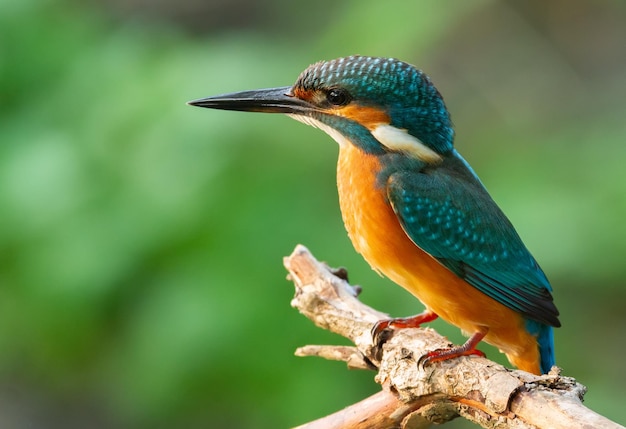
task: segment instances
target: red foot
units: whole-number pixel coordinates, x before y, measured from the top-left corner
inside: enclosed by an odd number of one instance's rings
[[[484,353],[476,348],[477,344],[483,339],[486,333],[479,332],[472,335],[468,340],[468,341],[461,346],[447,349],[440,349],[429,352],[421,357],[418,361],[418,366],[420,365],[425,366],[431,363],[452,359],[457,357],[475,355],[483,357],[487,357]]]
[[[430,311],[427,310],[417,315],[405,318],[396,318],[379,320],[379,321],[375,323],[371,331],[374,344],[379,347],[389,338],[385,334],[390,329],[419,328],[424,323],[430,322],[438,318],[438,315]]]

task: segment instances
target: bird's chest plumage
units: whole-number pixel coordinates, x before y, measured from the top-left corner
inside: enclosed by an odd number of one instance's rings
[[[344,223],[350,238],[355,248],[376,271],[387,276],[421,298],[419,282],[415,279],[415,269],[420,265],[437,264],[434,260],[415,245],[404,232],[386,196],[386,190],[377,180],[381,167],[379,160],[376,156],[368,154],[350,144],[341,146],[337,172],[337,181],[340,205]]]
[[[391,214],[383,193],[376,185],[376,177],[381,167],[375,156],[369,156],[349,145],[345,147],[341,147],[337,170],[337,182],[340,206],[344,223],[350,238],[356,250],[365,256],[366,260],[371,263],[373,246],[380,241],[381,229],[385,229],[385,224],[389,224]],[[378,266],[372,267],[378,270]]]

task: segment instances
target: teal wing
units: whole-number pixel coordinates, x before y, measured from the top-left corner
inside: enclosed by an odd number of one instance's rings
[[[473,180],[454,174],[445,174],[436,169],[429,172],[396,172],[387,179],[387,196],[404,230],[414,243],[468,283],[499,302],[521,313],[529,319],[552,326],[560,326],[557,310],[553,302],[550,285],[545,275],[523,243],[512,225],[477,179]]]

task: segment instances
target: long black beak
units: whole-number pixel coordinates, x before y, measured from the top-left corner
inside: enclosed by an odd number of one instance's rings
[[[215,109],[242,111],[275,113],[294,114],[304,114],[314,110],[314,106],[307,102],[296,97],[291,94],[291,87],[274,88],[245,91],[209,97],[188,102],[189,105]]]

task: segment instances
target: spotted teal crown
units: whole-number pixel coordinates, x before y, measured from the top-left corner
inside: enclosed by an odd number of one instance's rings
[[[446,154],[453,149],[454,132],[448,111],[440,94],[426,74],[409,64],[396,59],[361,56],[351,56],[315,63],[302,72],[293,88],[308,91],[321,91],[325,92],[335,89],[345,90],[352,101],[359,105],[377,108],[385,111],[390,117],[392,126],[402,129],[406,129],[409,133],[440,154]],[[344,128],[334,123],[329,125]]]

